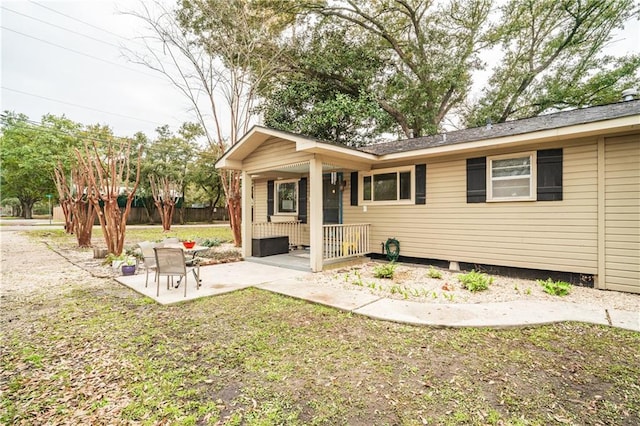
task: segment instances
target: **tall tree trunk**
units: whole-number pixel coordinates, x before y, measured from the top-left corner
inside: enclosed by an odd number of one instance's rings
[[[73,222],[74,230],[79,247],[91,247],[92,232],[96,214],[93,204],[84,197],[73,204],[73,214],[74,218]]]
[[[74,217],[72,213],[72,204],[71,200],[67,198],[63,198],[63,194],[59,194],[60,196],[60,205],[63,212],[65,224],[64,227],[66,233],[71,234],[74,232],[74,225],[73,223]]]
[[[96,214],[94,207],[87,197],[89,190],[87,176],[78,168],[72,169],[68,179],[60,162],[54,171],[54,179],[64,213],[65,213],[65,228],[67,232],[75,234],[79,247],[91,247],[92,232]]]
[[[176,188],[181,187],[165,177],[149,176],[150,185],[155,205],[160,216],[164,232],[170,231],[175,210],[175,206],[180,197],[177,194]]]
[[[240,183],[240,178],[241,172],[234,170],[227,170],[221,175],[222,179],[222,184],[226,198],[230,225],[234,239],[234,245],[237,247],[241,247],[242,243],[241,228],[242,214],[241,210],[242,206],[242,197]]]
[[[147,223],[152,224],[156,223],[155,222],[153,216],[153,208],[155,204],[148,201],[147,197],[145,197],[142,203],[147,219]]]
[[[175,203],[173,203],[169,200],[165,202],[165,200],[159,198],[155,203],[155,204],[160,216],[163,229],[164,232],[169,232],[172,224],[175,207]]]
[[[234,239],[234,243],[236,247],[240,247],[242,245],[241,222],[242,215],[241,206],[241,197],[237,196],[230,198],[228,198],[227,202],[229,214],[230,225]]]
[[[22,217],[25,219],[32,219],[33,217],[33,206],[35,203],[33,200],[29,199],[20,199],[21,206],[22,210]]]

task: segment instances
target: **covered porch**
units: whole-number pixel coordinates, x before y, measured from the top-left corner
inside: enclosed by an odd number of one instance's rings
[[[252,240],[276,236],[287,236],[289,244],[287,253],[276,254],[258,258],[255,253],[247,259],[256,262],[276,266],[280,266],[303,271],[311,271],[311,246],[305,245],[304,241],[310,241],[309,232],[299,220],[294,222],[276,223],[265,222],[252,224],[253,234]],[[332,265],[364,256],[369,253],[370,224],[340,224],[336,225],[323,225],[322,240],[322,266]]]
[[[343,205],[348,205],[357,193],[357,187],[352,187],[358,172],[369,170],[374,159],[372,155],[341,146],[328,145],[285,132],[261,128],[254,128],[226,153],[217,163],[216,167],[242,171],[242,253],[245,258],[271,264],[278,259],[284,264],[294,265],[298,269],[320,271],[329,264],[364,256],[371,251],[370,224],[359,221],[349,221],[343,213]]]

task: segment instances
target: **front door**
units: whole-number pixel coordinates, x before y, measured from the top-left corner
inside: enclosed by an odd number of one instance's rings
[[[332,183],[332,179],[331,172],[327,174],[323,174],[323,224],[338,224],[342,223],[341,206],[341,196],[340,183],[342,180],[342,173],[336,173],[334,183]]]

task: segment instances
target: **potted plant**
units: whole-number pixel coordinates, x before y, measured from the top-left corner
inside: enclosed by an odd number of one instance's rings
[[[136,270],[137,259],[135,257],[131,256],[127,256],[124,260],[121,266],[122,274],[122,275],[126,276],[135,274]]]
[[[120,270],[120,269],[127,257],[126,254],[115,255],[114,253],[109,253],[106,257],[104,263],[105,264],[111,264],[111,266],[114,271],[114,272]]]
[[[125,251],[119,255],[117,255],[110,253],[106,256],[104,264],[108,264],[110,263],[114,272],[121,271],[123,275],[130,275],[134,274],[137,268],[138,260],[142,258],[141,252],[134,249],[125,249]]]

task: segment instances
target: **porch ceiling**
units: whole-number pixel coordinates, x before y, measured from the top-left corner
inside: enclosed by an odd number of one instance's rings
[[[308,174],[309,172],[309,163],[301,163],[292,165],[279,167],[255,173],[250,176],[253,178],[284,178],[282,179],[297,177]],[[328,164],[322,164],[323,172],[340,171],[344,170],[344,168],[336,165]]]

